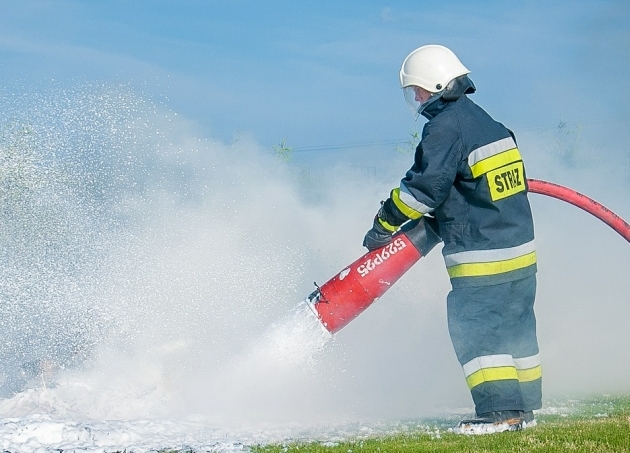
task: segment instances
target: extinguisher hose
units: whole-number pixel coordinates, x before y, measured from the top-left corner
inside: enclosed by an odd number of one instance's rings
[[[563,186],[545,181],[534,179],[527,179],[529,192],[545,195],[564,201],[582,209],[601,220],[612,228],[630,243],[630,224],[606,207],[585,195]]]

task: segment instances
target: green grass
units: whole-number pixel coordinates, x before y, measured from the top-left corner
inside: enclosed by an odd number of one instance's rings
[[[402,452],[545,452],[630,452],[630,396],[590,399],[564,403],[565,410],[561,414],[537,415],[538,426],[524,431],[481,436],[460,436],[450,433],[443,426],[453,426],[450,422],[434,420],[424,428],[402,434],[380,437],[349,440],[337,443],[325,442],[317,442],[259,446],[252,447],[253,453],[373,453]]]

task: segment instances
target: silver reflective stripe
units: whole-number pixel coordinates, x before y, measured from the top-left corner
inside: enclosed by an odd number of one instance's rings
[[[519,370],[523,370],[532,368],[536,367],[540,365],[540,356],[541,355],[537,354],[532,356],[521,358],[517,358],[513,359],[516,367]]]
[[[514,360],[510,354],[499,354],[497,355],[491,355],[478,357],[464,364],[462,367],[466,378],[467,377],[480,370],[485,368],[508,367],[514,367]]]
[[[482,160],[500,153],[518,147],[511,136],[491,143],[476,149],[468,155],[468,163],[470,167]]]
[[[481,263],[503,261],[519,257],[535,251],[535,247],[534,240],[518,246],[508,248],[485,250],[480,250],[460,252],[448,255],[444,257],[445,262],[447,267],[454,266],[459,264],[474,263]]]
[[[434,209],[418,201],[411,193],[404,182],[401,182],[400,187],[400,194],[399,192],[400,200],[406,205],[412,209],[422,214],[426,214],[432,212]]]

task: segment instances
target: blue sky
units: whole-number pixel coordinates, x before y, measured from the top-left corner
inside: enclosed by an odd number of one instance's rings
[[[630,4],[626,1],[447,1],[436,3],[412,1],[389,2],[367,1],[332,2],[157,0],[21,0],[0,0],[0,84],[11,90],[54,83],[70,85],[87,81],[129,83],[165,101],[169,108],[200,124],[208,136],[228,143],[236,134],[247,133],[264,146],[271,146],[285,137],[294,148],[403,139],[416,126],[403,100],[398,83],[398,71],[403,58],[413,49],[429,42],[450,46],[470,69],[479,92],[473,98],[498,119],[518,132],[565,122],[572,124],[615,123],[612,128],[629,123],[630,96],[624,82],[630,67]]]

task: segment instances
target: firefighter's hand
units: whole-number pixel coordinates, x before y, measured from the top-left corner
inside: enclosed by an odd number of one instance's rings
[[[373,227],[369,230],[365,236],[363,241],[363,245],[370,251],[372,251],[382,247],[390,243],[392,239],[393,232],[387,230],[380,222],[378,216],[374,220]]]

